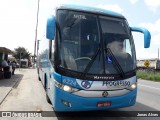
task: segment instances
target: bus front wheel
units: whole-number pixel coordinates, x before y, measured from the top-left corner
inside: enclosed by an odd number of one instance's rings
[[[51,102],[47,94],[46,95],[46,99],[49,104],[51,104]]]
[[[39,68],[37,68],[38,78],[39,81],[41,81],[41,79],[39,73]]]

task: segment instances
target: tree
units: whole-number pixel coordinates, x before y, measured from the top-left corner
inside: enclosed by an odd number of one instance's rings
[[[31,52],[30,54],[28,50],[27,52],[27,49],[23,47],[19,47],[14,49],[15,53],[13,56],[14,57],[17,59],[20,59],[20,55],[21,55],[21,59],[30,59]]]

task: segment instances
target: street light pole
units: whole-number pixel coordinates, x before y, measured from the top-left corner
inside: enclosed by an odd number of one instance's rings
[[[35,37],[34,50],[34,65],[35,63],[36,52],[36,48],[37,38],[37,34],[38,24],[38,20],[39,10],[39,6],[40,0],[38,0],[38,4],[37,13],[37,19],[36,24]]]
[[[38,58],[38,54],[39,46],[39,41],[41,40],[37,40],[37,56]]]
[[[159,59],[159,47],[158,49],[158,61]]]
[[[21,60],[21,51],[20,53],[19,64],[19,70],[20,72]]]

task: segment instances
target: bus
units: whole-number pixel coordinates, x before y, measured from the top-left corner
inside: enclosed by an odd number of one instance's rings
[[[136,103],[137,89],[136,64],[136,52],[132,32],[138,32],[144,34],[144,48],[149,48],[151,36],[149,31],[144,28],[134,27],[130,27],[125,17],[118,13],[98,8],[84,6],[72,5],[60,5],[55,10],[55,14],[49,17],[46,24],[46,34],[44,39],[39,41],[39,45],[37,65],[38,76],[42,83],[46,92],[47,101],[50,101],[53,107],[56,112],[82,111],[101,110],[114,109],[132,106]]]
[[[16,64],[20,66],[18,67],[24,68],[28,68],[29,66],[29,64],[28,59],[20,59],[22,60],[17,59],[17,63],[19,64]]]

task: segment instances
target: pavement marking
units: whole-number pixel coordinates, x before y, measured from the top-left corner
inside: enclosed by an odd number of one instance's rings
[[[150,86],[146,85],[138,84],[138,86],[140,86],[150,88],[160,90],[160,88]]]

